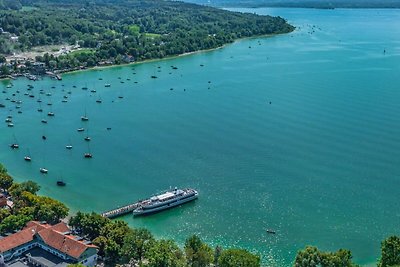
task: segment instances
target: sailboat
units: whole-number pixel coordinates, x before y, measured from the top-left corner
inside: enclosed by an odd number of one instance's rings
[[[66,144],[66,149],[70,150],[74,147],[72,145],[71,140],[69,140],[69,144],[67,146]]]
[[[43,141],[43,154],[42,152],[43,158],[43,164],[42,166],[46,165],[45,164],[46,147],[45,141],[42,137]],[[40,173],[45,174],[49,173],[48,172],[48,169],[44,168],[46,167],[42,167],[39,169]]]
[[[90,151],[90,147],[88,143],[88,152],[84,153],[84,158],[92,158],[93,156]]]
[[[86,132],[87,134],[85,138],[83,139],[86,141],[90,141],[91,139],[89,135],[89,129],[87,129]]]
[[[38,100],[39,106],[40,107],[36,110],[39,112],[43,112],[42,103],[41,105],[42,100],[40,99]]]
[[[28,148],[28,153],[27,154],[24,158],[24,160],[30,162],[31,160],[31,158],[30,153]]]
[[[81,120],[83,121],[87,121],[90,119],[87,117],[86,110],[85,108],[85,112],[84,116],[81,116]]]
[[[11,149],[18,149],[19,147],[17,140],[15,136],[16,135],[13,135],[14,139],[14,143],[10,144]]]
[[[66,183],[64,181],[60,180],[58,180],[57,183],[58,186],[66,186]]]
[[[102,100],[100,96],[99,99],[96,100],[96,103],[102,103]]]

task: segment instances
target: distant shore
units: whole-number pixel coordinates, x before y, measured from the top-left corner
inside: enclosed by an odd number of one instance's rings
[[[267,38],[291,33],[297,28],[295,27],[293,31],[287,33],[271,34],[267,34],[248,37],[239,38],[234,41],[215,48],[194,51],[172,56],[168,56],[163,58],[159,58],[149,59],[128,63],[118,64],[112,64],[101,66],[100,65],[92,67],[87,67],[83,69],[68,71],[63,72],[58,74],[65,75],[77,73],[87,71],[99,70],[118,67],[129,66],[138,64],[142,64],[151,62],[155,62],[174,59],[188,56],[201,53],[206,53],[214,51],[225,48],[227,46],[244,40],[248,40],[260,38]],[[0,78],[0,82],[1,81],[13,80],[9,76],[4,78]],[[43,77],[48,75],[37,75]]]

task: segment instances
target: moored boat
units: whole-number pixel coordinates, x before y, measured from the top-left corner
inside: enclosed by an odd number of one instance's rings
[[[66,183],[64,181],[60,180],[58,182],[57,180],[57,185],[60,186],[66,186]]]
[[[45,168],[41,168],[39,169],[40,173],[45,174],[49,173],[47,172],[49,171]]]
[[[9,146],[13,149],[18,149],[19,147],[20,146],[16,143],[14,143]]]
[[[132,213],[136,216],[140,215],[144,215],[158,212],[192,201],[198,198],[198,192],[195,190],[190,188],[182,189],[175,188],[175,189],[167,191],[159,195],[154,196],[148,199],[138,202],[138,208],[134,209]]]

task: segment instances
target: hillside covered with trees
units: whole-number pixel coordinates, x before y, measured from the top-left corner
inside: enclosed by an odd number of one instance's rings
[[[121,63],[128,57],[130,61],[139,61],[149,59],[161,58],[201,50],[216,48],[240,38],[260,35],[286,33],[291,31],[295,28],[288,24],[284,18],[231,12],[215,8],[174,1],[152,0],[95,0],[87,1],[67,0],[63,1],[55,0],[39,1],[31,0],[14,1],[12,8],[9,4],[9,9],[0,11],[0,27],[5,32],[19,39],[15,42],[6,41],[7,37],[4,33],[0,35],[0,54],[5,55],[20,51],[27,51],[37,46],[60,44],[80,45],[84,50],[80,53],[61,56],[56,59],[45,60],[38,58],[37,61],[46,61],[47,67],[60,68],[74,67],[84,64],[89,67],[96,65],[102,61],[109,60],[116,64]],[[18,10],[18,2],[24,7]],[[9,0],[0,0],[4,5]],[[17,10],[10,10],[16,6]],[[53,60],[52,66],[48,63]]]

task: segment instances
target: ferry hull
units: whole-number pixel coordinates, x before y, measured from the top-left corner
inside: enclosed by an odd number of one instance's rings
[[[198,194],[193,195],[184,199],[179,200],[175,202],[168,203],[167,205],[159,206],[152,209],[134,210],[133,213],[134,216],[141,216],[148,215],[160,212],[186,203],[192,201],[196,200],[198,198]]]

